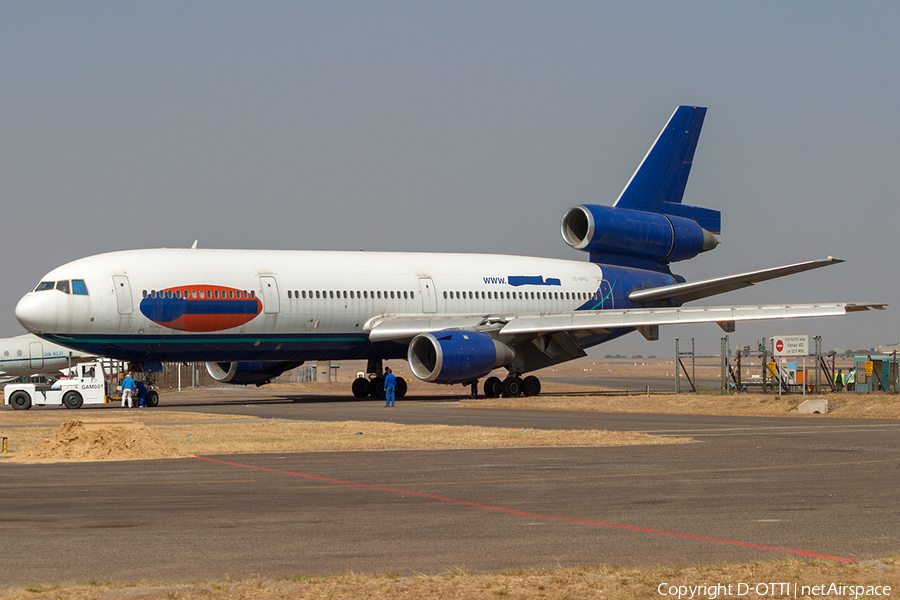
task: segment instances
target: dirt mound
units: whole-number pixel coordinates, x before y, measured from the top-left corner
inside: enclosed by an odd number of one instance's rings
[[[53,437],[20,452],[11,460],[48,462],[65,461],[133,460],[144,459],[175,458],[183,456],[166,438],[137,421],[120,421],[85,423],[80,420],[71,420],[61,425]]]

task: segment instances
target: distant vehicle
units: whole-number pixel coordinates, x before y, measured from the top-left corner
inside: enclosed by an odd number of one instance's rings
[[[26,410],[35,405],[63,405],[71,409],[81,408],[85,404],[101,404],[119,401],[119,378],[112,368],[104,368],[104,361],[79,363],[74,369],[74,376],[61,378],[49,384],[13,383],[4,386],[4,405],[10,405],[17,410]],[[153,407],[158,406],[159,396],[157,390],[147,390],[146,405]]]
[[[681,204],[706,110],[693,105],[677,108],[613,206],[581,205],[568,209],[562,217],[561,234],[567,245],[588,254],[586,262],[524,256],[435,253],[340,252],[203,249],[151,249],[114,252],[79,259],[52,270],[16,306],[16,317],[26,329],[44,338],[86,351],[159,369],[159,362],[204,361],[215,380],[235,384],[260,384],[309,360],[367,359],[367,378],[356,378],[351,387],[356,398],[379,394],[384,360],[406,358],[414,375],[427,383],[469,385],[483,378],[485,396],[539,395],[542,386],[533,371],[587,355],[584,350],[637,330],[648,340],[657,340],[661,325],[715,323],[730,333],[738,321],[838,315],[885,306],[881,304],[837,303],[688,307],[681,304],[754,285],[760,282],[841,262],[832,257],[692,282],[670,271],[670,264],[716,248],[721,227],[720,211]],[[509,230],[502,216],[485,209],[471,219],[493,218],[497,236],[528,237],[531,232]],[[470,231],[458,232],[461,245],[472,244]],[[509,373],[503,380],[488,375],[501,366]]]
[[[39,375],[59,374],[60,371],[80,362],[94,357],[94,355],[64,347],[47,341],[29,333],[13,337],[0,339],[0,383],[23,377]]]

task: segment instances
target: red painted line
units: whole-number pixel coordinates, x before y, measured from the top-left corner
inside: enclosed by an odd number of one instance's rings
[[[808,551],[785,548],[732,540],[721,539],[628,525],[601,522],[575,518],[533,513],[495,506],[476,503],[437,495],[372,485],[312,475],[296,472],[249,465],[203,457],[195,457],[201,460],[233,466],[299,477],[309,479],[368,489],[421,497],[466,506],[521,516],[621,529],[694,540],[719,543],[780,552],[819,559],[849,563],[856,562],[849,558],[829,555]]]

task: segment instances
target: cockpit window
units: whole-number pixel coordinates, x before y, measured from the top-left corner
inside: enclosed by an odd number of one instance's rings
[[[88,291],[84,280],[72,280],[72,293],[76,295],[88,295]]]
[[[55,289],[55,282],[49,281],[40,282],[34,291],[37,292]]]
[[[68,280],[61,280],[56,283],[56,289],[66,294],[70,294],[70,286]]]

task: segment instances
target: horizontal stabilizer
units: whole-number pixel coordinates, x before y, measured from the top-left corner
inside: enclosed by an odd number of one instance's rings
[[[704,280],[635,291],[629,294],[629,300],[636,303],[652,303],[668,300],[675,301],[679,304],[728,292],[751,286],[757,283],[818,268],[844,262],[843,259],[829,258],[809,261],[767,269],[732,275]]]

